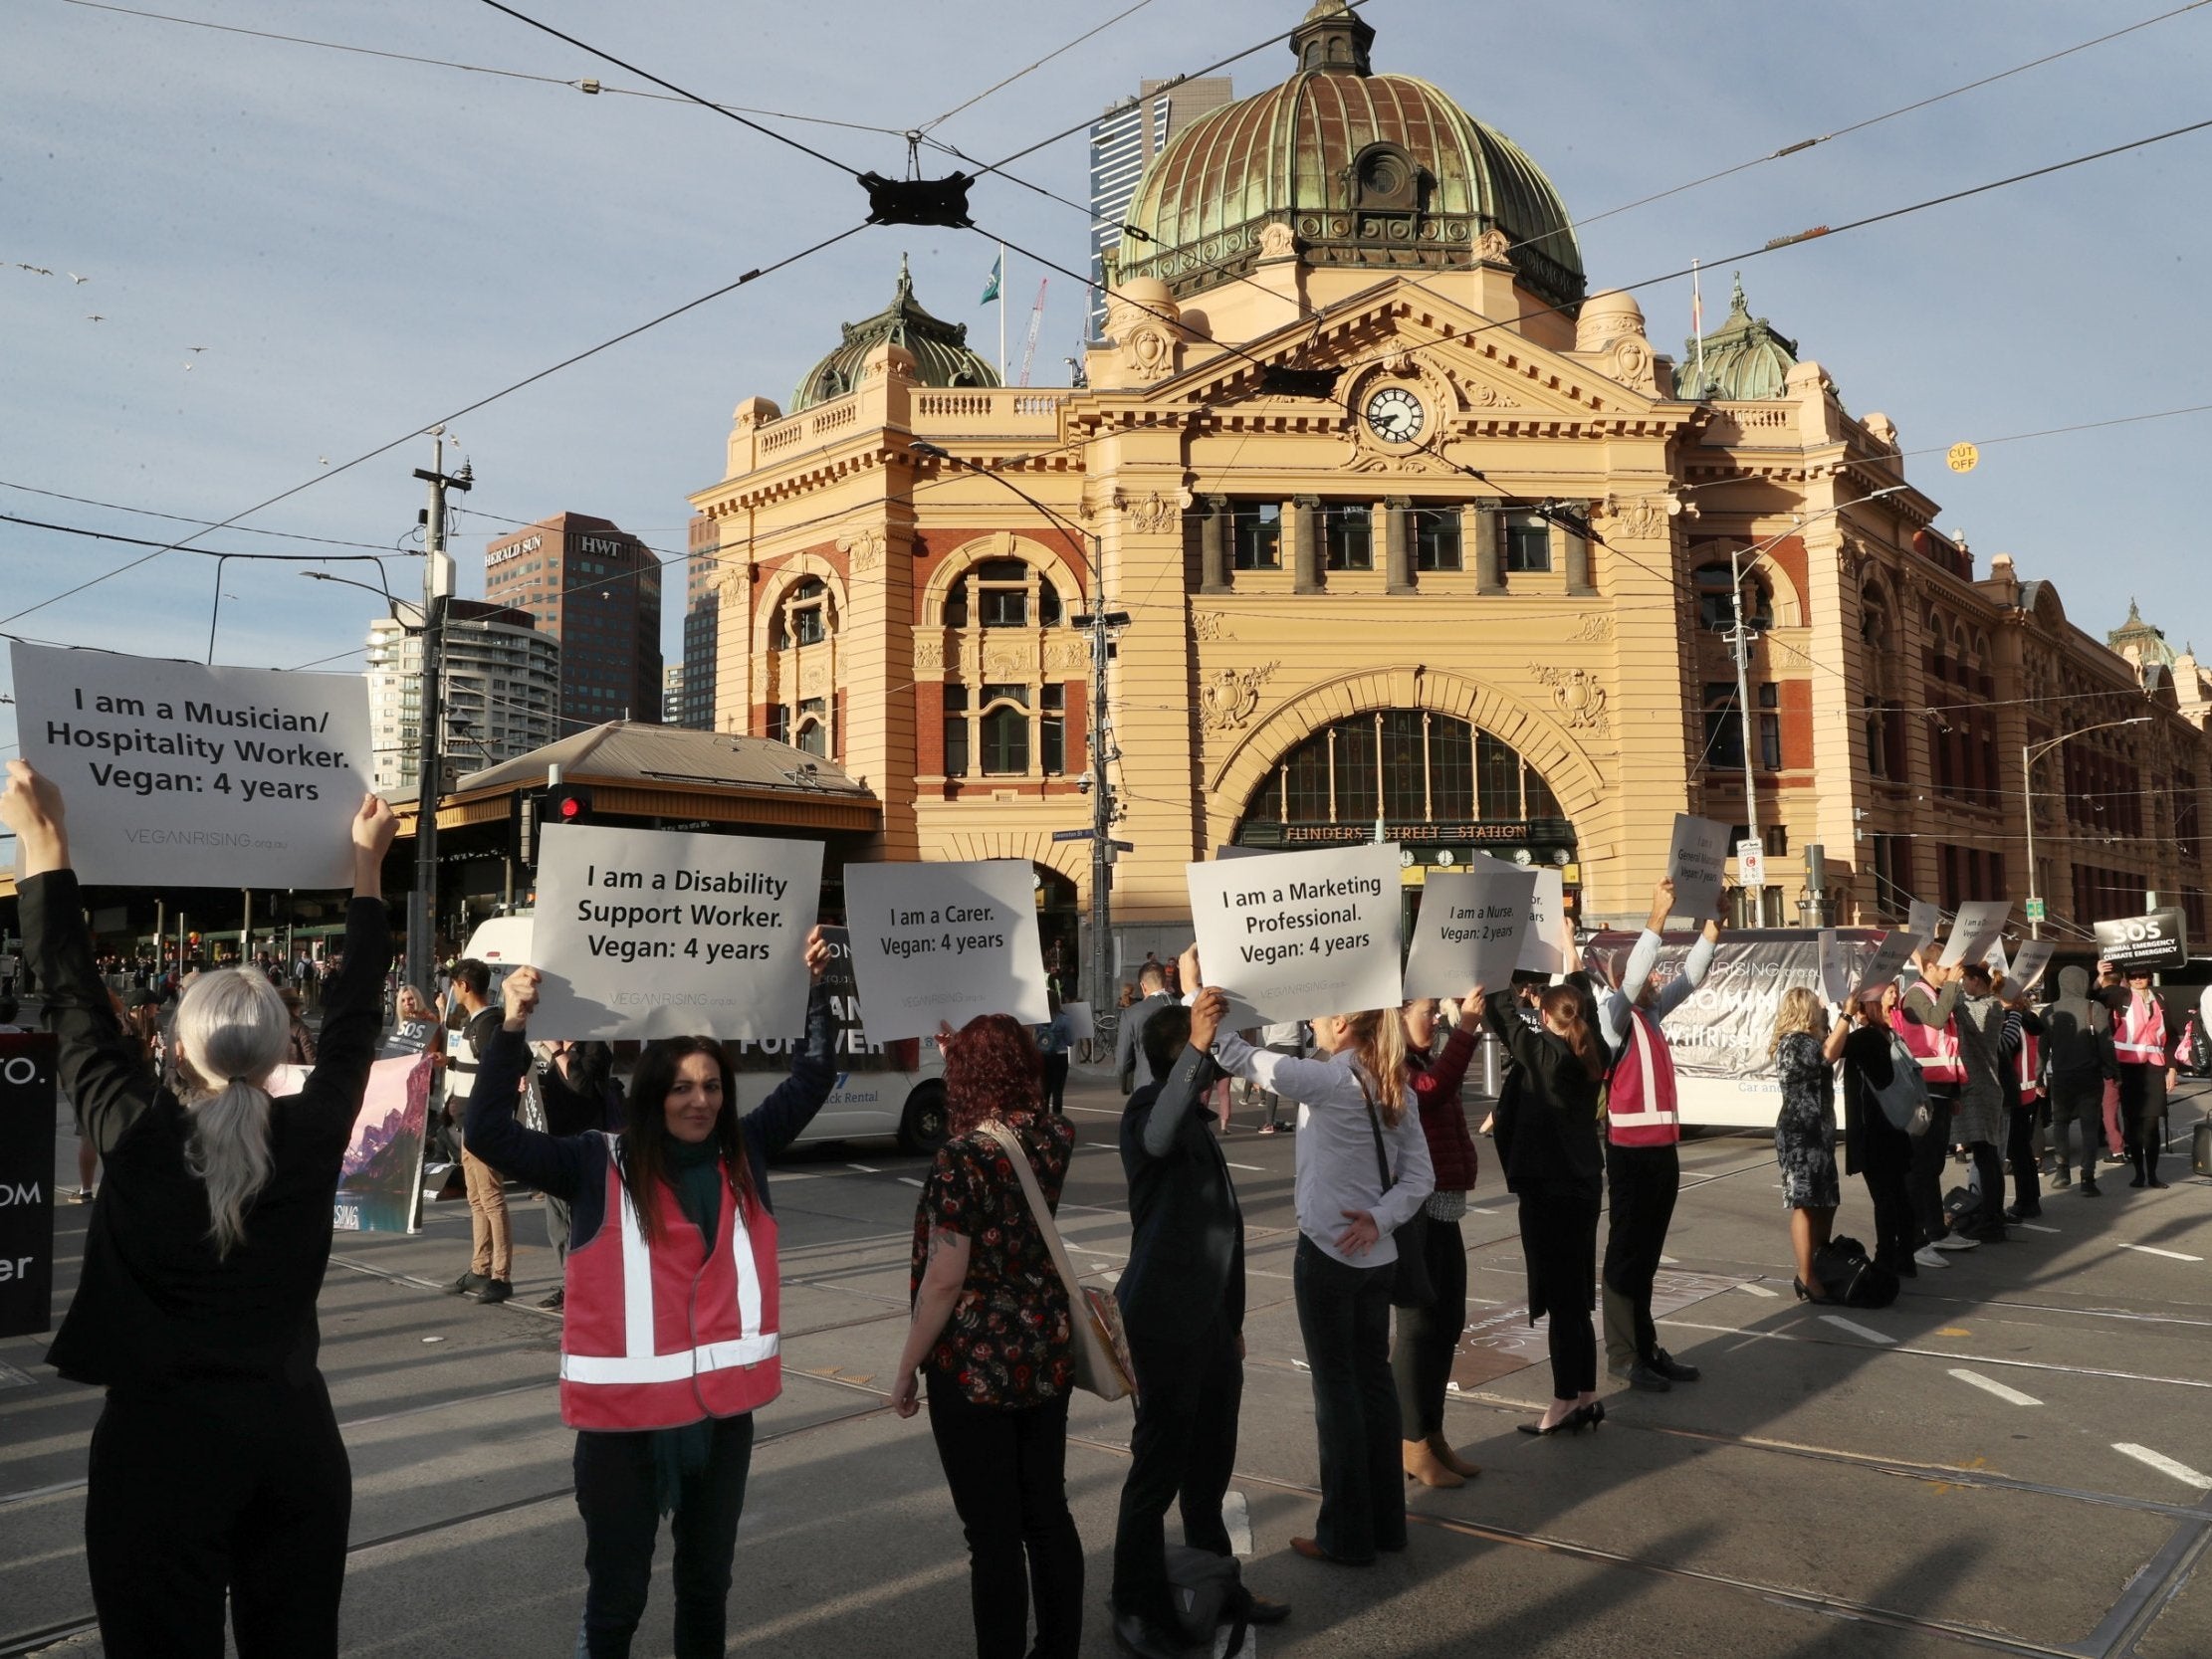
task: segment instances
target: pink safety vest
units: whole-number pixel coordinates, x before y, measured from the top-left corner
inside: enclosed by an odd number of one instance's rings
[[[2040,1039],[2024,1030],[2020,1048],[2016,1057],[2018,1067],[2019,1097],[2023,1105],[2041,1100],[2040,1075]]]
[[[777,1233],[773,1215],[757,1201],[743,1214],[728,1172],[711,1249],[665,1182],[654,1196],[660,1241],[649,1247],[620,1175],[610,1135],[605,1221],[588,1243],[567,1253],[559,1395],[563,1423],[578,1429],[630,1431],[664,1428],[751,1412],[775,1398],[780,1388]]]
[[[2155,995],[2131,992],[2129,1004],[2116,1023],[2113,1041],[2115,1058],[2119,1064],[2162,1066],[2166,1061],[2166,1032],[2163,1006]]]
[[[1631,1147],[1674,1144],[1679,1141],[1675,1074],[1668,1043],[1659,1024],[1645,1011],[1632,1005],[1627,1036],[1629,1050],[1615,1067],[1608,1088],[1607,1123],[1611,1143]]]
[[[1953,1022],[1947,1021],[1941,1028],[1930,1028],[1901,1009],[1893,1027],[1919,1066],[1924,1082],[1935,1085],[1954,1086],[1964,1083],[1965,1075]],[[1938,993],[1923,980],[1916,986],[1933,999]]]

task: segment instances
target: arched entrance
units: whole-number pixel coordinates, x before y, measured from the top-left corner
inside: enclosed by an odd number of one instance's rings
[[[1037,911],[1040,946],[1048,978],[1065,1000],[1075,998],[1080,965],[1078,889],[1070,878],[1042,863],[1032,863],[1034,897]]]
[[[1344,717],[1309,733],[1268,770],[1247,797],[1234,839],[1241,846],[1276,851],[1383,840],[1400,843],[1407,891],[1406,923],[1410,929],[1429,870],[1459,865],[1479,854],[1562,868],[1572,915],[1579,878],[1576,831],[1543,773],[1511,744],[1471,723],[1425,709],[1390,708]]]

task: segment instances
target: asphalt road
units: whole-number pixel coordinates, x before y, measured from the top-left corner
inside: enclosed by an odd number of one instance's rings
[[[1485,1472],[1458,1492],[1412,1489],[1413,1547],[1367,1570],[1304,1562],[1287,1546],[1313,1519],[1317,1459],[1290,1285],[1292,1137],[1257,1138],[1247,1113],[1227,1140],[1249,1224],[1249,1353],[1235,1488],[1248,1580],[1296,1607],[1292,1622],[1255,1637],[1266,1655],[1931,1656],[1958,1653],[2206,1659],[2212,1631],[2212,1188],[2169,1155],[2165,1192],[2049,1193],[2040,1230],[1963,1255],[1880,1313],[1797,1305],[1771,1147],[1756,1137],[1700,1137],[1684,1147],[1684,1189],[1670,1239],[1661,1339],[1707,1378],[1657,1397],[1608,1388],[1609,1420],[1595,1435],[1537,1442],[1512,1432],[1549,1391],[1516,1312],[1523,1288],[1511,1201],[1486,1166],[1467,1220],[1471,1331],[1449,1412],[1452,1438]],[[438,1293],[468,1257],[466,1206],[433,1205],[421,1236],[342,1235],[323,1294],[324,1362],[351,1453],[355,1493],[343,1631],[348,1654],[567,1654],[582,1593],[581,1538],[552,1380],[558,1326],[531,1305],[555,1283],[537,1204],[517,1200],[518,1300],[487,1309]],[[764,1412],[732,1591],[732,1653],[935,1658],[972,1652],[963,1545],[924,1421],[899,1422],[883,1403],[904,1325],[908,1247],[921,1160],[859,1144],[806,1151],[778,1167],[772,1182],[783,1239],[785,1391]],[[100,1400],[38,1364],[39,1342],[0,1344],[0,1655],[98,1652],[80,1541],[88,1438]],[[1060,1216],[1078,1263],[1110,1276],[1127,1249],[1126,1192],[1112,1143],[1119,1098],[1080,1073],[1069,1099],[1080,1145]],[[1078,1395],[1067,1471],[1089,1568],[1086,1655],[1114,1652],[1102,1610],[1130,1412]],[[669,1652],[665,1547],[638,1654]],[[87,1210],[61,1209],[61,1289],[73,1287]],[[1864,1187],[1847,1181],[1840,1231],[1868,1232]]]

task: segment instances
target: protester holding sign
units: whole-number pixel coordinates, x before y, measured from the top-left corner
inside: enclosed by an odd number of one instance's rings
[[[86,1555],[106,1652],[116,1659],[222,1651],[226,1601],[241,1654],[334,1655],[351,1492],[347,1459],[318,1363],[317,1302],[333,1238],[332,1197],[375,1048],[390,941],[378,884],[397,821],[381,800],[365,796],[350,823],[354,899],[347,912],[343,971],[331,986],[319,1063],[298,1094],[273,1101],[265,1086],[280,1062],[290,1028],[282,1001],[266,977],[246,969],[200,973],[179,1001],[175,1031],[176,1092],[161,1083],[118,1023],[93,954],[57,787],[16,759],[0,811],[19,839],[26,961],[45,991],[46,1020],[59,1039],[61,1079],[108,1166],[87,1234],[79,1291],[46,1357],[64,1377],[110,1390],[96,1433],[86,1512]]]
[[[1500,1094],[1493,1133],[1509,1190],[1517,1194],[1531,1326],[1547,1314],[1553,1400],[1538,1422],[1518,1425],[1523,1432],[1540,1436],[1602,1423],[1605,1411],[1596,1396],[1596,1344],[1589,1313],[1595,1297],[1596,1229],[1604,1190],[1600,1121],[1608,1063],[1601,1038],[1585,1013],[1585,992],[1561,983],[1544,989],[1539,1000],[1540,1029],[1523,1022],[1510,989],[1487,996],[1485,1021],[1512,1058],[1517,1074]]]
[[[2166,1106],[2166,1079],[2172,1055],[2163,1003],[2152,988],[2152,972],[2147,966],[2130,963],[2126,968],[2125,1000],[2116,999],[2112,1046],[2118,1072],[2119,1108],[2125,1149],[2132,1171],[2131,1188],[2164,1188],[2167,1184],[2158,1174],[2159,1123]]]
[[[1963,988],[1956,969],[1939,965],[1932,943],[1914,953],[1921,974],[1903,995],[1897,1028],[1919,1068],[1927,1093],[1933,1128],[1914,1141],[1909,1187],[1918,1231],[1920,1265],[1942,1262],[1938,1253],[1976,1248],[1977,1240],[1951,1232],[1944,1215],[1941,1185],[1945,1154],[1951,1141],[1951,1124],[1965,1072],[1954,1018]]]
[[[1900,993],[1893,981],[1861,987],[1838,1027],[1849,1027],[1842,1040],[1841,1067],[1845,1168],[1864,1177],[1874,1213],[1875,1244],[1872,1259],[1876,1265],[1903,1278],[1917,1277],[1912,1210],[1908,1187],[1916,1106],[1924,1106],[1925,1097],[1916,1066],[1892,1027]],[[1942,1256],[1932,1256],[1935,1265],[1948,1265]]]
[[[1066,1501],[1064,1471],[1068,1408],[1074,1380],[1073,1287],[1061,1282],[1044,1229],[1051,1221],[1034,1215],[1008,1155],[1007,1141],[1018,1146],[1047,1208],[1056,1208],[1075,1141],[1068,1119],[1041,1111],[1041,1059],[1028,1029],[1009,1015],[995,1012],[941,1032],[950,1138],[940,1148],[917,1204],[910,1276],[911,1325],[892,1382],[891,1407],[904,1419],[916,1415],[925,1390],[932,1434],[969,1547],[971,1593],[979,1659],[1075,1659],[1081,1645],[1084,1552]],[[1035,1640],[1029,1643],[1031,1589],[1035,1600]]]
[[[2062,1188],[2070,1184],[2068,1127],[2078,1122],[2081,1152],[2081,1196],[2101,1196],[2096,1174],[2103,1134],[2102,1100],[2105,1081],[2115,1071],[2111,1048],[2111,1011],[2101,999],[2092,995],[2089,970],[2072,964],[2059,971],[2059,995],[2043,1008],[2052,1108],[2051,1148],[2055,1159],[2054,1186]]]
[[[1419,1236],[1429,1301],[1415,1306],[1401,1295],[1391,1361],[1398,1388],[1405,1473],[1427,1486],[1452,1489],[1480,1471],[1459,1456],[1444,1434],[1444,1404],[1452,1358],[1466,1320],[1466,1255],[1460,1223],[1480,1167],[1459,1091],[1480,1036],[1481,998],[1470,993],[1459,1003],[1460,1020],[1438,1054],[1431,1055],[1438,1016],[1436,998],[1410,1000],[1401,1012],[1406,1036],[1406,1081],[1416,1097],[1419,1119],[1434,1169],[1436,1186],[1419,1219],[1406,1230]]]
[[[1598,997],[1599,1025],[1612,1059],[1608,1095],[1606,1148],[1609,1224],[1603,1275],[1603,1311],[1609,1370],[1643,1391],[1665,1391],[1674,1383],[1698,1380],[1699,1368],[1676,1361],[1659,1347],[1651,1308],[1656,1279],[1679,1189],[1678,1127],[1674,1065],[1662,1021],[1703,983],[1720,939],[1717,920],[1708,920],[1677,974],[1662,984],[1656,971],[1665,923],[1677,907],[1675,882],[1663,877],[1655,888],[1650,916],[1620,974],[1619,985]]]
[[[501,1021],[485,1042],[464,1128],[468,1147],[494,1169],[565,1201],[570,1208],[559,1391],[562,1421],[577,1430],[574,1497],[585,1528],[587,1581],[578,1647],[589,1656],[626,1655],[647,1603],[659,1517],[674,1518],[674,1652],[683,1659],[725,1652],[728,1589],[754,1440],[754,1413],[780,1393],[777,1226],[769,1200],[768,1159],[792,1141],[824,1103],[834,1082],[831,1009],[820,981],[830,952],[815,930],[802,958],[813,986],[807,1005],[807,1045],[788,1078],[749,1115],[737,1115],[734,1072],[712,1037],[662,1038],[646,1045],[632,1074],[621,1135],[552,1136],[516,1122],[519,1089],[533,1062],[526,1031],[541,988],[538,969],[518,966],[502,986]]]
[[[2042,1095],[2040,1043],[2045,1027],[2029,1001],[2025,983],[2001,974],[1995,982],[1995,992],[2006,1011],[2001,1045],[2003,1060],[2000,1076],[2007,1112],[2006,1157],[2014,1180],[2015,1203],[2003,1212],[2007,1224],[2041,1216],[2039,1170],[2034,1144]]]
[[[1402,1467],[1400,1411],[1389,1358],[1390,1313],[1400,1254],[1399,1231],[1419,1217],[1434,1188],[1434,1171],[1412,1090],[1404,1084],[1405,1030],[1397,1008],[1312,1017],[1313,1043],[1324,1057],[1310,1060],[1254,1049],[1231,1031],[1217,1035],[1213,1052],[1221,1069],[1303,1107],[1295,1160],[1295,1197],[1300,1236],[1293,1265],[1294,1293],[1312,1380],[1323,1499],[1314,1534],[1290,1541],[1300,1555],[1350,1564],[1372,1564],[1378,1552],[1403,1549],[1407,1539]],[[1202,984],[1197,946],[1182,958],[1185,983]]]

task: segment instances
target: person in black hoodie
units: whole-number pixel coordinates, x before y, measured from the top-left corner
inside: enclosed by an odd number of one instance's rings
[[[1514,990],[1486,995],[1485,1020],[1515,1065],[1498,1101],[1493,1135],[1509,1189],[1517,1195],[1532,1325],[1547,1314],[1554,1400],[1538,1422],[1519,1425],[1523,1432],[1544,1435],[1603,1422],[1603,1407],[1596,1397],[1596,1343],[1590,1316],[1596,1292],[1596,1237],[1603,1196],[1604,1160],[1599,1136],[1599,1116],[1607,1067],[1587,988],[1561,983],[1543,990],[1538,1004],[1542,1025],[1533,1029],[1519,1017]]]
[[[2111,1051],[2111,1012],[2103,1001],[2092,995],[2088,969],[2070,964],[2059,972],[2059,996],[2043,1010],[2045,1056],[2049,1071],[2053,1115],[2051,1141],[2056,1164],[2055,1186],[2068,1184],[2067,1126],[2078,1121],[2081,1144],[2081,1195],[2101,1196],[2097,1180],[2098,1158],[2104,1142],[2103,1100],[2105,1082],[2118,1076]]]
[[[180,1000],[175,1031],[177,1091],[157,1080],[141,1047],[123,1033],[94,959],[57,787],[19,759],[10,763],[0,816],[19,835],[26,961],[46,989],[45,1020],[60,1042],[60,1078],[107,1165],[86,1238],[80,1287],[46,1357],[64,1377],[109,1389],[92,1441],[85,1520],[87,1563],[106,1653],[113,1659],[223,1653],[226,1606],[240,1659],[314,1659],[335,1653],[350,1502],[350,1468],[319,1366],[316,1304],[332,1248],[334,1191],[375,1051],[390,944],[379,874],[397,822],[383,801],[368,795],[350,821],[354,876],[341,970],[330,987],[318,1064],[298,1095],[273,1100],[265,1087],[291,1033],[283,1001],[264,975],[239,969],[202,972]]]
[[[1125,1110],[1118,1140],[1130,1190],[1132,1248],[1116,1292],[1137,1374],[1142,1378],[1116,1535],[1112,1599],[1116,1640],[1122,1650],[1146,1659],[1182,1650],[1165,1563],[1164,1520],[1169,1506],[1179,1502],[1187,1546],[1227,1557],[1233,1549],[1220,1512],[1235,1457],[1241,1392],[1245,1288],[1242,1215],[1208,1104],[1213,1084],[1224,1075],[1209,1053],[1227,1004],[1221,991],[1208,989],[1187,1008],[1173,1003],[1152,1014],[1142,1036],[1154,1081],[1135,1090]],[[1278,1622],[1289,1608],[1254,1598],[1256,1622]]]

